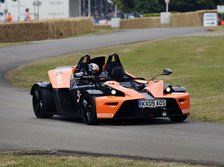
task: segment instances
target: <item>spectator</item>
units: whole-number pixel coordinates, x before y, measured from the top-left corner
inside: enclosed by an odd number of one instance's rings
[[[12,18],[13,19],[10,12],[9,14],[8,12],[7,21],[8,22],[12,22]]]
[[[31,16],[29,12],[29,8],[26,8],[24,16],[25,16],[24,22],[25,21],[30,21],[31,20]]]

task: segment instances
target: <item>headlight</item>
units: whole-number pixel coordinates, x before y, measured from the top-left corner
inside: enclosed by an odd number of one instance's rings
[[[167,93],[170,93],[171,92],[171,88],[169,87],[167,87],[166,90]]]
[[[109,95],[110,97],[110,95],[115,96],[124,96],[126,95],[122,92],[118,90],[111,88],[106,88],[105,91],[105,95]]]
[[[111,92],[112,95],[116,95],[117,91],[116,93],[116,90],[112,89]]]
[[[171,84],[166,84],[164,87],[164,94],[168,94],[172,92],[173,92],[173,88]]]

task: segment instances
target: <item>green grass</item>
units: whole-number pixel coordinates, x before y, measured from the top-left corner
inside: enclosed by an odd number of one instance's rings
[[[154,75],[160,73],[163,68],[168,68],[172,69],[174,73],[172,75],[158,78],[163,79],[167,82],[171,82],[174,85],[181,85],[186,87],[190,93],[191,97],[192,110],[190,118],[196,120],[224,123],[224,73],[224,59],[223,55],[224,51],[224,37],[187,37],[185,38],[177,38],[132,44],[97,50],[88,51],[87,54],[94,55],[107,55],[115,52],[121,55],[121,60],[126,70],[138,77],[144,77],[149,79]],[[8,73],[7,77],[11,82],[17,86],[29,89],[36,81],[48,80],[47,71],[57,66],[68,65],[72,65],[80,59],[81,54],[76,55],[71,55],[63,57],[53,58],[47,60],[43,60],[19,68]]]
[[[88,36],[101,35],[113,33],[118,32],[121,30],[117,28],[105,28],[101,29],[92,29],[94,30],[88,33],[84,33],[71,36],[65,38],[70,38],[79,37]]]
[[[109,28],[111,29],[107,28],[109,29],[95,29],[91,32],[90,33],[86,33],[78,35],[75,36],[83,36],[98,35],[102,35],[112,33],[118,32],[121,30],[117,28]]]
[[[160,17],[160,13],[148,13],[146,14],[142,15],[145,17]]]
[[[13,46],[22,45],[29,44],[29,42],[9,42],[7,43],[0,43],[0,49],[2,47],[6,47]]]
[[[101,157],[77,156],[62,156],[48,155],[42,156],[44,155],[22,155],[4,154],[0,154],[0,167],[9,167],[7,166],[14,167],[194,167],[203,167],[200,165],[194,165],[179,163],[163,162],[159,161],[139,160],[134,160],[122,158]]]
[[[0,43],[0,48],[3,47],[10,46],[14,46],[14,45],[10,43],[11,44],[7,43]]]

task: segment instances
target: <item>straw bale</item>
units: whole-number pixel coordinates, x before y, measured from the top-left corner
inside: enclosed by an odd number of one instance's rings
[[[168,25],[165,26],[172,27],[185,27],[202,26],[203,24],[203,14],[206,12],[217,12],[214,10],[203,10],[201,11],[192,12],[180,13],[172,14],[171,17],[171,23]],[[148,17],[144,18],[138,18],[125,20],[121,20],[121,24],[120,28],[123,29],[128,29],[147,28],[157,28],[162,27],[164,26],[160,24],[160,17]]]
[[[0,24],[0,42],[14,42],[31,41],[40,40],[51,39],[55,39],[67,37],[87,32],[91,32],[93,29],[92,19],[89,17],[90,18],[85,17],[79,18],[57,19],[53,19],[37,21],[26,22],[10,23],[6,23]]]

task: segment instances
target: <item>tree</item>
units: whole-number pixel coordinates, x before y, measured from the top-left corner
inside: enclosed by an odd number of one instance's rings
[[[137,11],[141,13],[149,13],[160,12],[165,11],[165,0],[113,0],[115,4],[117,4],[119,9],[125,12]],[[169,3],[170,9],[171,11],[182,12],[194,11],[198,10],[209,9],[216,9],[216,6],[219,5],[224,5],[224,0],[170,0],[170,5]]]
[[[214,0],[215,4],[218,5],[224,5],[224,0]]]
[[[119,9],[120,9],[124,12],[128,12],[133,11],[134,7],[133,3],[134,5],[133,0],[114,0],[113,2],[117,5]]]
[[[148,1],[150,0],[144,0],[146,1],[141,1],[137,2],[136,7],[135,5],[135,10],[141,13],[149,13],[149,11],[152,11],[153,13],[157,13],[162,11],[165,10],[165,5],[160,4],[159,0],[154,0]]]
[[[215,4],[214,0],[187,0],[189,1],[183,0],[172,0],[170,4],[170,10],[173,11],[183,12],[192,11],[200,10],[205,9],[212,9],[216,8],[216,4]]]
[[[118,5],[118,8],[125,12],[128,12],[137,11],[141,13],[148,13],[149,11],[156,12],[160,12],[165,9],[164,8],[165,5],[163,0],[114,0],[114,3]],[[162,1],[163,3],[163,4],[161,3]]]

